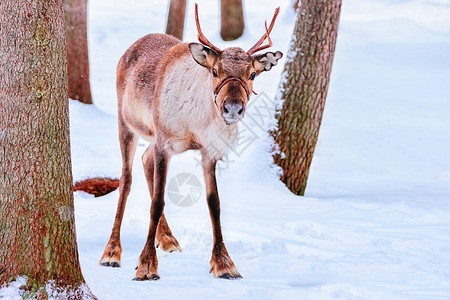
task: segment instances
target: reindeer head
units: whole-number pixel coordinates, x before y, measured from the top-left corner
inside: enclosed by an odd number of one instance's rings
[[[195,61],[202,66],[208,69],[211,74],[213,84],[214,102],[219,114],[222,116],[227,125],[237,122],[243,118],[246,106],[253,91],[253,81],[261,72],[270,70],[282,56],[281,51],[271,52],[267,52],[263,54],[253,55],[257,52],[273,46],[269,35],[272,29],[280,8],[276,9],[269,28],[267,28],[267,21],[265,25],[266,32],[261,38],[250,50],[246,51],[238,47],[232,47],[221,50],[208,41],[202,32],[199,24],[197,3],[195,5],[195,16],[198,33],[198,38],[201,43],[189,43],[190,51]],[[269,44],[261,46],[267,37]]]

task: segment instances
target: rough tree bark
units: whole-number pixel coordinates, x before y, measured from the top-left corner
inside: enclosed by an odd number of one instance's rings
[[[53,280],[55,289],[64,289],[71,291],[70,298],[92,297],[87,287],[79,288],[84,282],[80,268],[75,235],[69,133],[67,90],[67,70],[65,40],[65,26],[63,13],[62,0],[1,0],[0,5],[0,219],[0,270],[0,285],[9,282],[19,275],[27,276],[29,297],[46,298],[46,292],[43,287],[49,280]]]
[[[242,0],[221,0],[221,28],[220,33],[223,40],[228,41],[234,40],[242,36],[245,27],[244,20],[244,13],[243,9]]]
[[[68,84],[69,98],[79,101],[86,104],[93,104],[92,100],[89,73],[89,58],[88,51],[87,28],[87,0],[64,0],[63,2],[65,14],[66,32],[66,43],[68,67]]]
[[[339,23],[340,11],[342,0],[302,0],[301,5],[297,12],[297,19],[284,70],[284,76],[280,85],[280,100],[284,101],[280,112],[275,115],[278,120],[278,129],[272,132],[274,139],[280,150],[274,156],[274,160],[283,170],[282,180],[293,193],[303,195],[305,191],[309,170],[317,141],[329,83]]]
[[[170,0],[169,11],[167,21],[166,30],[166,34],[169,34],[181,40],[183,40],[184,25],[185,21],[186,7],[186,0]]]

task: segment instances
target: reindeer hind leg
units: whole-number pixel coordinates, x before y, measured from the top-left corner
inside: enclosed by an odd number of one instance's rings
[[[156,234],[156,240],[157,244],[156,247],[158,247],[162,250],[167,252],[182,251],[182,249],[179,244],[177,240],[173,235],[168,224],[163,212],[159,221]],[[154,154],[153,145],[150,145],[145,152],[142,157],[145,175],[147,180],[149,190],[151,198],[153,199],[154,169]]]

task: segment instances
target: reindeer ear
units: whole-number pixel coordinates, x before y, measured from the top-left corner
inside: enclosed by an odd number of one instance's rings
[[[270,71],[273,66],[277,65],[278,60],[283,56],[282,52],[278,51],[274,53],[272,52],[268,52],[264,54],[256,55],[253,56],[254,66],[255,70],[259,73],[263,71]]]
[[[197,43],[190,43],[189,45],[189,49],[195,61],[202,66],[208,68],[212,68],[214,65],[217,58],[218,54],[209,48],[201,44]]]

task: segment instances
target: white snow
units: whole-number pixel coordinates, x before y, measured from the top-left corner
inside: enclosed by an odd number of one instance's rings
[[[167,254],[158,250],[160,280],[156,282],[134,282],[135,267],[147,235],[150,201],[140,158],[147,144],[140,142],[134,163],[132,191],[128,199],[122,230],[122,269],[97,266],[109,237],[117,205],[118,191],[97,199],[81,192],[75,192],[75,210],[79,252],[84,276],[93,293],[101,299],[377,299],[450,299],[450,58],[450,3],[445,0],[424,1],[344,0],[331,82],[320,135],[305,197],[295,196],[277,179],[267,147],[269,141],[263,129],[272,120],[266,106],[274,98],[283,68],[284,58],[269,72],[256,78],[254,102],[241,127],[244,141],[221,167],[218,178],[222,212],[222,227],[226,245],[243,279],[234,281],[216,279],[208,273],[212,244],[212,234],[204,189],[199,201],[189,207],[178,207],[166,196],[166,216],[173,232],[183,249],[182,253]],[[95,176],[119,177],[121,168],[116,119],[115,69],[120,56],[133,42],[147,33],[164,31],[168,1],[143,1],[89,0],[89,23],[92,87],[96,107],[70,102],[71,133],[74,180]],[[200,22],[207,38],[221,48],[236,45],[249,49],[264,32],[264,19],[271,19],[276,3],[272,1],[245,1],[246,32],[237,42],[220,41],[218,1],[199,0]],[[286,54],[295,19],[289,0],[282,0],[279,18],[272,34],[273,48]],[[201,168],[198,164],[199,153],[187,152],[172,159],[168,175],[168,182],[179,173],[187,172],[197,176],[204,186]],[[193,11],[194,1],[188,1],[185,31],[185,41],[196,41]]]
[[[25,285],[28,279],[26,276],[17,276],[14,281],[5,286],[3,286],[0,290],[0,299],[10,299],[17,300],[22,299],[23,291],[19,288]]]
[[[50,281],[46,283],[45,287],[38,291],[27,291],[26,289],[22,289],[22,287],[25,287],[28,280],[27,276],[17,276],[14,281],[11,282],[0,288],[0,299],[9,299],[13,300],[28,299],[33,299],[33,295],[35,297],[37,292],[41,295],[46,294],[48,300],[73,299],[92,299],[92,294],[89,288],[86,284],[82,284],[76,289],[63,288],[56,286],[54,281]]]

